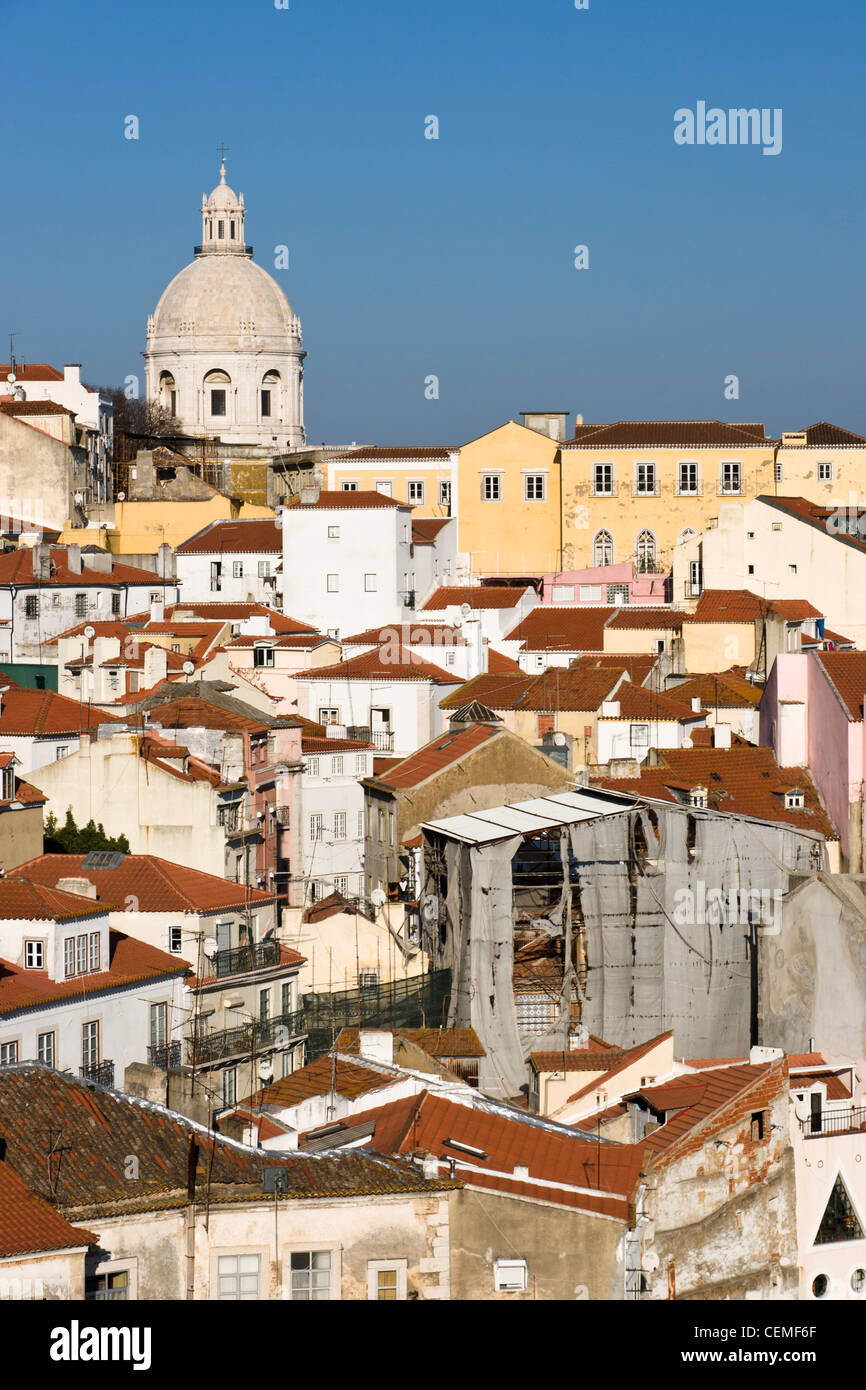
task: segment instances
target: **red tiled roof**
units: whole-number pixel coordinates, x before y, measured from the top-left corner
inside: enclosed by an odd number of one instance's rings
[[[765,437],[763,424],[730,424],[714,420],[692,421],[623,421],[595,428],[590,433],[587,426],[581,437],[563,444],[562,448],[650,448],[715,447],[736,445],[740,448],[762,446],[767,449],[773,442]]]
[[[822,420],[808,427],[802,432],[806,434],[808,447],[854,447],[861,448],[866,447],[866,438]]]
[[[46,400],[20,401],[0,401],[0,411],[11,416],[52,416],[65,415],[74,417],[75,412],[65,407]]]
[[[698,1127],[703,1125],[712,1117],[716,1118],[718,1128],[724,1124],[724,1112],[734,1102],[750,1091],[763,1090],[768,1082],[773,1087],[777,1077],[781,1079],[780,1063],[735,1065],[727,1068],[713,1068],[702,1073],[675,1078],[668,1083],[643,1089],[639,1092],[656,1111],[674,1112],[666,1122],[647,1134],[639,1146],[657,1158],[664,1155]],[[753,1108],[761,1109],[756,1095]]]
[[[422,1093],[347,1117],[343,1124],[353,1130],[370,1125],[369,1148],[392,1155],[423,1151],[456,1163],[457,1177],[466,1184],[625,1217],[628,1201],[641,1168],[641,1155],[636,1145],[598,1144],[579,1131],[534,1121],[516,1113],[512,1116],[454,1102],[426,1090]],[[481,1151],[484,1157],[468,1155],[448,1145],[449,1138]],[[534,1182],[527,1182],[513,1172],[516,1166],[527,1167]],[[308,1142],[317,1139],[315,1130],[301,1137]],[[546,1187],[543,1180],[564,1186]],[[581,1192],[568,1192],[567,1187],[585,1189]]]
[[[294,498],[283,504],[286,510],[346,510],[369,509],[390,509],[411,510],[410,504],[406,503],[372,490],[339,491],[321,490],[316,503],[302,503],[300,498]]]
[[[762,689],[741,676],[730,672],[696,675],[670,689],[667,694],[689,706],[693,698],[700,698],[703,708],[757,708],[761,703]]]
[[[335,1063],[331,1055],[326,1053],[287,1076],[276,1080],[263,1091],[258,1092],[246,1102],[254,1106],[262,1104],[273,1110],[289,1109],[308,1099],[328,1094],[333,1087],[340,1096],[350,1099],[393,1085],[397,1078],[394,1074],[376,1070],[368,1066],[338,1057]]]
[[[822,617],[821,612],[805,600],[781,600],[764,598],[746,590],[719,590],[705,589],[702,594],[689,621],[697,623],[749,623],[760,617],[771,615],[781,616],[790,622]]]
[[[570,1096],[566,1103],[570,1104],[592,1093],[603,1089],[615,1081],[617,1075],[651,1052],[660,1043],[674,1035],[669,1031],[652,1038],[641,1044],[635,1045],[627,1049],[618,1049],[602,1074]],[[596,1053],[598,1057],[603,1057],[604,1053]]]
[[[704,718],[703,712],[693,712],[689,703],[623,680],[611,698],[619,702],[620,709],[618,715],[606,715],[602,712],[599,718],[628,719],[640,719],[652,721],[696,721]]]
[[[248,905],[254,909],[274,904],[275,894],[233,883],[218,876],[148,854],[127,854],[116,869],[83,869],[84,854],[44,854],[10,870],[6,878],[0,880],[0,908],[3,885],[22,879],[51,889],[62,878],[86,878],[97,887],[96,901],[63,892],[63,898],[75,901],[90,912],[123,908],[131,897],[135,897],[142,912],[171,912],[208,913],[242,908]]]
[[[181,620],[183,614],[192,613],[195,618],[224,623],[236,623],[252,617],[266,617],[274,633],[316,633],[316,629],[309,624],[294,619],[284,613],[255,602],[206,602],[190,600],[167,606],[164,617],[169,620]]]
[[[296,673],[295,679],[316,681],[385,679],[391,681],[430,681],[438,685],[454,685],[459,681],[458,677],[419,657],[403,647],[397,648],[395,661],[389,660],[393,649],[388,646],[371,650],[329,666],[306,669]]]
[[[422,611],[443,610],[450,606],[459,606],[465,603],[474,611],[493,609],[507,609],[516,607],[527,590],[517,586],[480,586],[440,586],[422,606]]]
[[[414,544],[434,544],[442,530],[452,522],[451,518],[420,518],[413,518],[412,525],[412,539]]]
[[[631,653],[623,654],[587,652],[575,658],[570,664],[570,669],[583,672],[599,669],[615,669],[624,671],[628,679],[636,685],[643,685],[659,659],[656,655],[647,653]]]
[[[449,455],[454,449],[450,446],[433,446],[410,445],[406,446],[365,446],[341,453],[330,461],[336,467],[345,462],[382,461],[393,459],[405,460],[410,459],[448,461]]]
[[[66,1221],[64,1217],[31,1189],[8,1163],[0,1161],[0,1258],[46,1253],[51,1251],[85,1247],[98,1242],[98,1236],[82,1228],[75,1228]]]
[[[470,1028],[400,1028],[391,1029],[395,1038],[405,1038],[433,1057],[483,1057],[487,1055],[474,1029]],[[359,1055],[360,1045],[360,1030],[356,1027],[344,1027],[336,1038],[335,1050],[344,1054]]]
[[[378,780],[393,788],[404,789],[417,786],[453,764],[459,762],[491,739],[501,734],[501,728],[483,724],[474,723],[463,729],[447,731],[423,747],[397,763],[384,774],[378,774]]]
[[[222,780],[217,768],[189,754],[187,750],[152,733],[141,734],[138,743],[138,754],[144,760],[178,779],[189,783],[206,782],[215,787],[219,786]]]
[[[846,710],[851,721],[860,722],[863,718],[863,700],[866,693],[866,652],[853,651],[831,652],[820,651],[813,654],[813,659],[819,662]]]
[[[508,641],[522,641],[524,651],[583,651],[602,652],[604,648],[603,634],[606,623],[618,611],[613,607],[589,607],[567,608],[542,604],[531,611],[508,635]]]
[[[654,608],[647,606],[634,606],[618,608],[606,624],[608,629],[617,630],[627,629],[632,630],[656,629],[675,630],[681,628],[686,615],[669,607],[661,608]]]
[[[37,690],[14,686],[2,693],[0,708],[0,736],[78,735],[83,732],[92,732],[104,723],[117,723],[117,717],[48,690]]]
[[[282,530],[278,518],[257,518],[245,520],[226,520],[213,522],[176,547],[177,555],[213,555],[225,553],[239,554],[282,553]]]
[[[148,729],[156,724],[164,728],[186,728],[201,727],[210,729],[254,733],[262,732],[271,727],[271,723],[265,723],[235,710],[227,709],[198,696],[180,695],[150,706],[148,710]]]
[[[805,1087],[809,1087],[818,1082],[825,1083],[827,1100],[850,1100],[852,1093],[841,1077],[831,1070],[821,1071],[796,1072],[792,1070],[790,1074],[790,1086],[792,1090]]]
[[[500,652],[493,647],[488,646],[488,656],[487,663],[489,675],[514,674],[520,674],[521,670],[518,662]]]
[[[302,734],[302,752],[311,755],[327,753],[336,753],[371,750],[375,745],[371,742],[337,738],[320,738],[312,735]]]
[[[146,586],[155,590],[172,586],[172,581],[166,580],[152,571],[113,562],[110,573],[88,568],[86,551],[81,556],[81,573],[69,569],[67,547],[49,546],[51,567],[50,578],[43,579],[33,573],[34,553],[29,547],[0,554],[0,586],[15,585],[22,588],[43,588],[47,586],[117,588],[125,585]]]
[[[46,972],[25,969],[5,960],[0,960],[0,1015],[57,1003],[66,999],[110,991],[141,981],[165,976],[189,973],[189,963],[177,957],[161,951],[144,942],[110,929],[109,936],[109,965],[107,970],[63,980],[51,980]],[[82,898],[78,902],[90,904],[89,912],[105,912],[107,907]],[[56,893],[55,897],[74,898],[72,894]]]
[[[783,768],[776,763],[772,749],[767,747],[733,746],[729,749],[697,748],[658,751],[660,763],[652,767],[644,766],[638,778],[593,777],[593,785],[661,800],[682,803],[691,786],[707,787],[708,809],[790,825],[833,840],[839,838],[822,804],[809,772],[802,768]],[[804,795],[804,809],[786,809],[784,802],[784,790],[799,788]]]
[[[47,799],[42,793],[29,783],[16,777],[13,797],[0,799],[0,809],[8,809],[14,801],[24,805],[46,804]]]
[[[14,373],[18,381],[64,381],[64,376],[63,372],[46,363],[31,363],[27,364],[15,363]],[[11,363],[2,363],[0,367],[0,378],[4,382],[13,369]]]
[[[526,673],[509,671],[504,673],[488,672],[472,678],[460,686],[458,690],[440,702],[440,709],[459,709],[475,700],[493,710],[514,708],[516,702],[532,687],[538,677]]]
[[[341,639],[343,647],[358,645],[377,647],[395,640],[404,646],[427,645],[449,647],[459,645],[464,646],[468,644],[459,629],[445,623],[416,623],[384,625],[366,630]]]
[[[18,866],[0,880],[0,919],[33,920],[62,920],[99,915],[105,911],[105,907],[90,900],[54,887],[56,880],[47,885],[22,873],[23,866]],[[55,857],[68,861],[72,856],[59,855]],[[61,872],[58,877],[70,876]]]
[[[537,1073],[597,1071],[606,1072],[624,1056],[624,1050],[617,1047],[610,1047],[604,1050],[590,1048],[556,1051],[534,1052],[530,1055],[530,1062]]]

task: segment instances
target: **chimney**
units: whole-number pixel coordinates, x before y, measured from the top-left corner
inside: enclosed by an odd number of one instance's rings
[[[47,544],[39,543],[32,548],[32,565],[34,578],[47,581],[50,577],[51,550]]]
[[[82,571],[82,564],[81,549],[79,545],[71,545],[67,547],[67,567],[72,574],[81,575]]]
[[[164,597],[152,600],[150,606],[150,620],[153,622],[163,622],[165,615],[165,604]]]
[[[389,1064],[393,1063],[393,1033],[387,1030],[369,1029],[361,1028],[359,1032],[359,1056]]]
[[[63,369],[64,379],[64,383],[79,386],[81,385],[80,375],[81,367],[81,363],[75,363],[71,364],[65,364]]]
[[[167,669],[167,655],[165,649],[152,644],[145,649],[143,667],[143,685],[146,690],[166,679]]]
[[[321,489],[317,483],[304,483],[300,489],[300,502],[302,506],[315,506],[318,502]]]
[[[575,417],[575,424],[579,426],[583,424],[584,422],[582,413],[578,413]]]
[[[691,700],[691,708],[693,713],[701,713],[702,709],[702,701],[700,696],[693,696]]]
[[[732,745],[732,725],[725,723],[717,724],[713,727],[713,747],[721,749],[730,749]]]
[[[97,896],[97,886],[85,877],[66,877],[58,880],[55,886],[57,890],[96,900]]]

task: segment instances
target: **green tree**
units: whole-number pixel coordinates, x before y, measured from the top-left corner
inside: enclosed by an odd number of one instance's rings
[[[64,823],[61,828],[53,812],[46,817],[44,828],[44,853],[85,854],[92,850],[107,850],[129,853],[129,843],[125,835],[111,837],[106,834],[102,822],[97,825],[92,818],[83,828],[78,828],[70,806],[67,811]]]

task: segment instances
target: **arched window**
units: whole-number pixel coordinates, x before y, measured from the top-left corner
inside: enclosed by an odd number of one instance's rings
[[[221,370],[213,370],[206,374],[204,380],[206,412],[213,417],[226,417],[227,411],[228,393],[227,389],[231,383],[231,378],[227,373]]]
[[[159,394],[160,404],[174,415],[177,411],[177,392],[175,379],[169,370],[160,373],[159,384]]]
[[[690,527],[686,527],[678,535],[676,543],[678,545],[683,544],[697,535],[696,531]]]
[[[593,566],[599,567],[613,564],[614,550],[614,543],[611,534],[606,530],[600,530],[596,535],[593,542]]]
[[[657,543],[656,538],[652,531],[645,528],[638,533],[636,544],[636,570],[640,573],[651,573],[656,571],[657,552]]]
[[[261,415],[263,419],[271,417],[275,412],[274,408],[277,403],[276,394],[279,388],[281,378],[279,373],[275,370],[270,370],[264,374],[260,396]]]

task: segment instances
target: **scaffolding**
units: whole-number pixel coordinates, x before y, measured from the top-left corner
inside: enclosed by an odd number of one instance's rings
[[[397,979],[368,987],[302,996],[303,1026],[307,1036],[307,1062],[330,1050],[337,1035],[345,1027],[382,1028],[386,1029],[430,1027],[435,1028],[443,1025],[447,1015],[451,984],[451,969],[442,969],[406,979]]]

